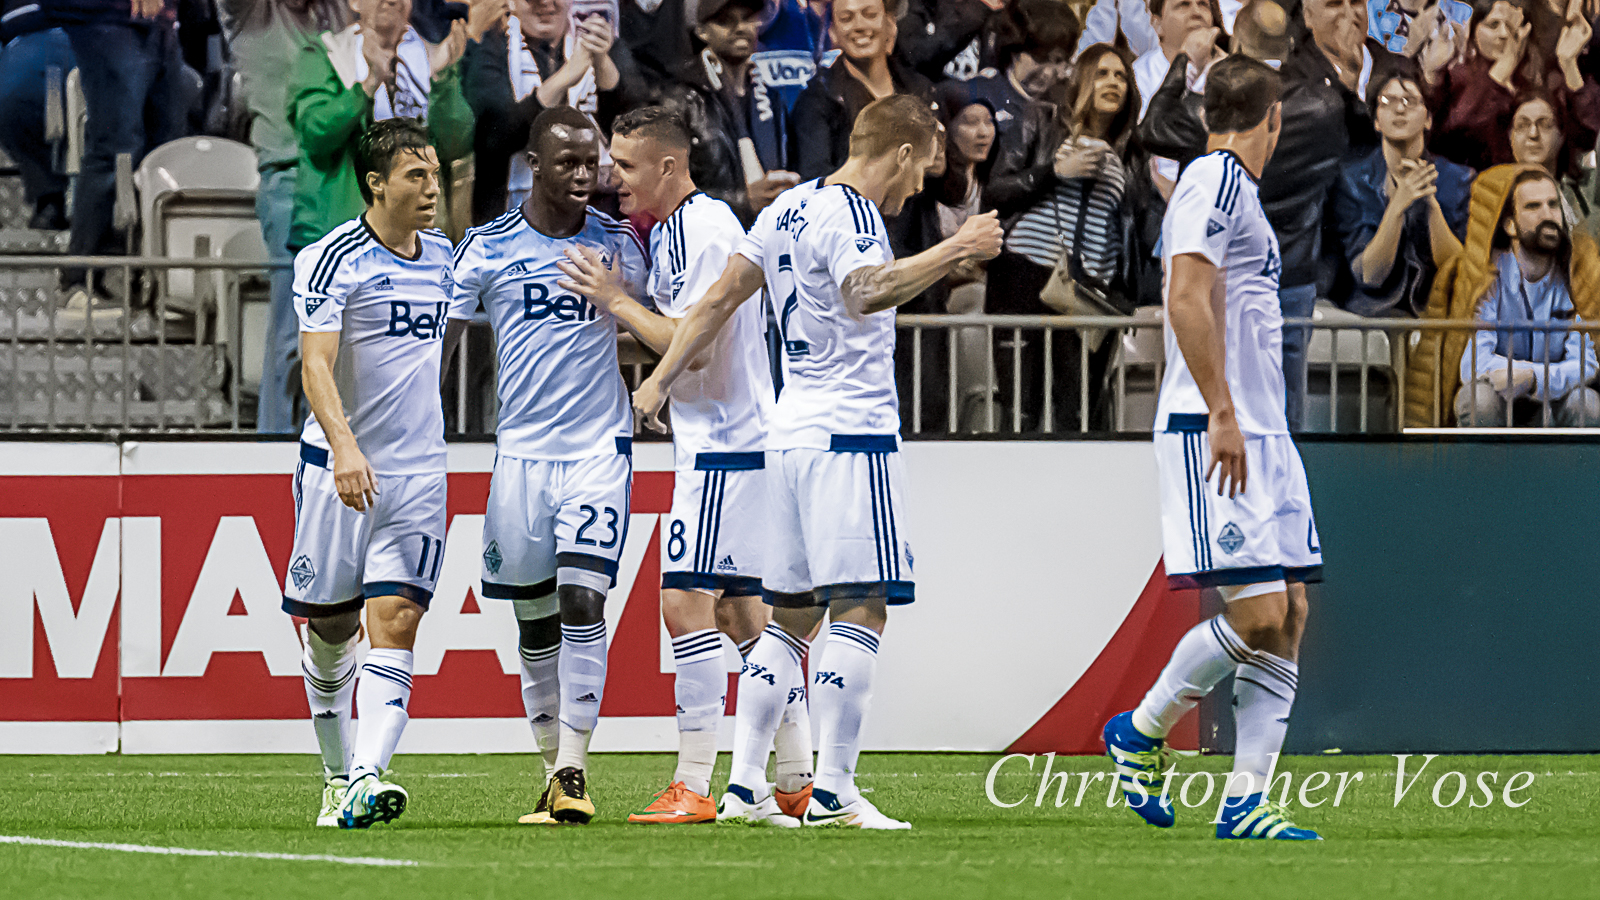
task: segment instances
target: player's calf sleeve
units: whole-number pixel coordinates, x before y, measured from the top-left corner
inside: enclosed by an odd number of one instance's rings
[[[797,677],[789,692],[783,715],[774,738],[775,764],[775,780],[777,789],[785,793],[795,793],[814,781],[814,757],[806,685],[806,674],[803,667],[797,667]]]
[[[558,719],[560,702],[559,681],[560,643],[534,649],[519,645],[521,669],[521,691],[526,716],[547,769],[552,771],[558,747]]]
[[[1267,780],[1273,767],[1275,755],[1281,752],[1289,717],[1297,690],[1298,664],[1262,651],[1254,651],[1253,659],[1236,667],[1234,684],[1236,731],[1236,749],[1233,772],[1227,786],[1227,796],[1238,797],[1261,792],[1269,787]]]
[[[1252,653],[1221,614],[1197,625],[1181,638],[1164,670],[1133,714],[1132,722],[1139,731],[1153,738],[1164,738],[1172,727],[1240,663]]]
[[[751,794],[745,801],[752,802],[767,794],[766,765],[792,686],[805,678],[800,664],[808,648],[808,642],[792,635],[775,623],[767,626],[746,659],[739,681],[732,771],[730,775],[730,791],[738,787]]]
[[[325,777],[342,776],[348,773],[352,743],[352,707],[356,682],[356,650],[360,635],[354,634],[343,643],[331,644],[324,641],[315,631],[308,627],[305,631],[302,670],[309,707],[323,762]]]
[[[820,723],[817,774],[814,790],[832,793],[846,804],[857,797],[854,779],[859,753],[863,721],[871,698],[880,635],[870,629],[849,623],[835,621],[830,625],[829,636],[813,680],[811,695]]]
[[[352,763],[351,780],[367,774],[378,774],[388,767],[409,718],[407,709],[411,693],[413,662],[413,651],[383,648],[370,650],[363,665],[356,692],[356,704],[360,717]]]
[[[709,795],[710,781],[716,758],[716,738],[726,699],[726,675],[723,661],[721,635],[716,629],[704,629],[672,639],[675,664],[675,694],[680,747],[674,781],[681,781],[691,790],[702,795]]]
[[[562,625],[562,639],[559,665],[560,697],[559,708],[560,730],[560,746],[554,766],[557,770],[568,767],[586,768],[589,741],[596,726],[604,689],[607,660],[607,635],[604,620],[590,625],[576,626]]]

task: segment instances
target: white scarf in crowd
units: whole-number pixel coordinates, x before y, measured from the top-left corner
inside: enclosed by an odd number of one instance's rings
[[[512,16],[507,25],[509,68],[514,98],[518,101],[524,100],[543,84],[536,60],[516,19]],[[567,93],[567,104],[583,112],[593,120],[598,108],[598,88],[594,71],[592,67]],[[508,185],[508,209],[516,208],[525,200],[532,187],[531,171],[523,154],[519,152],[512,157]],[[564,58],[571,59],[576,49],[576,24],[572,23],[564,39]],[[608,167],[611,163],[608,149],[602,136],[601,147],[601,164]]]

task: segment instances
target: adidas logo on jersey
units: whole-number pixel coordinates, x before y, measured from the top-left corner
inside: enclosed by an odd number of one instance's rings
[[[389,276],[384,276],[381,280],[374,284],[372,289],[376,291],[390,291],[394,290],[394,286],[391,282]]]
[[[399,697],[395,697],[383,705],[397,707],[403,709],[405,708],[401,698]]]
[[[302,554],[294,562],[289,570],[292,579],[297,589],[304,590],[315,577],[315,569],[308,556]]]
[[[737,573],[737,567],[731,555],[727,555],[716,564],[716,571],[721,572]]]
[[[528,273],[528,269],[526,263],[518,260],[507,269],[505,274],[509,276],[516,275],[523,275]]]
[[[599,701],[595,693],[591,692],[586,692],[586,693],[578,697],[575,702],[586,703],[594,703]]]

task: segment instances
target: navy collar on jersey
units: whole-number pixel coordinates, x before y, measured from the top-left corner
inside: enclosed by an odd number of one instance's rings
[[[397,258],[403,261],[416,261],[421,258],[423,247],[423,238],[420,231],[416,233],[417,248],[414,255],[407,257],[385,244],[366,219],[366,213],[363,213],[359,218],[363,228],[374,242]]]
[[[669,220],[694,200],[694,198],[702,194],[702,191],[697,188],[683,198],[680,202],[674,209],[663,221]]]
[[[1254,175],[1250,171],[1236,151],[1228,148],[1220,148],[1206,155],[1225,154],[1232,157],[1246,177],[1259,186],[1259,179]]]
[[[564,235],[558,235],[548,234],[534,224],[528,216],[526,203],[519,205],[517,211],[519,217],[523,223],[537,234],[555,240],[565,240],[573,238],[582,233],[587,223],[589,216],[589,209],[586,205],[583,217],[572,234]]]

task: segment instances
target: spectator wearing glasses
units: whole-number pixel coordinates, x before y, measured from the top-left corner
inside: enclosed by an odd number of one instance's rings
[[[841,53],[832,65],[817,72],[792,109],[790,142],[797,171],[804,180],[828,175],[847,159],[849,134],[857,114],[871,102],[895,94],[909,94],[928,100],[932,94],[932,82],[892,56],[898,33],[897,20],[906,0],[834,0],[829,9],[829,37]]]
[[[459,60],[467,41],[466,22],[457,21],[447,42],[429,45],[410,27],[411,0],[352,0],[360,21],[339,32],[326,32],[302,46],[294,60],[289,83],[289,117],[299,148],[293,221],[289,237],[290,250],[297,251],[326,235],[332,228],[359,215],[365,206],[354,168],[357,143],[371,122],[398,117],[424,117],[442,163],[446,166],[471,150],[472,116],[460,92]]]
[[[1509,131],[1512,156],[1515,162],[1540,166],[1556,178],[1562,189],[1567,225],[1572,226],[1587,222],[1596,211],[1595,201],[1573,174],[1578,171],[1577,157],[1595,145],[1596,132],[1563,115],[1563,106],[1549,92],[1536,90],[1520,94],[1515,103]]]
[[[1413,76],[1397,73],[1372,81],[1369,89],[1380,145],[1364,158],[1345,164],[1335,189],[1333,217],[1355,284],[1344,308],[1366,317],[1421,315],[1425,307],[1436,270],[1462,250],[1460,240],[1465,234],[1473,171],[1423,150],[1431,119],[1424,102],[1423,84]]]
[[[1475,310],[1478,320],[1507,327],[1476,332],[1470,336],[1472,352],[1463,353],[1460,365],[1461,387],[1454,402],[1457,421],[1461,426],[1548,425],[1575,427],[1600,425],[1600,395],[1590,385],[1598,369],[1592,337],[1577,331],[1521,329],[1514,327],[1584,321],[1575,304],[1575,276],[1580,265],[1591,275],[1600,261],[1591,240],[1574,245],[1563,216],[1560,190],[1554,178],[1541,168],[1527,166],[1516,174],[1501,219],[1489,272],[1490,282]],[[1591,310],[1597,299],[1588,292],[1581,302]]]
[[[973,95],[986,101],[994,112],[997,143],[1018,127],[1035,105],[1046,100],[1063,85],[1070,74],[1072,57],[1080,35],[1079,23],[1071,8],[1058,0],[1017,0],[1003,20],[997,51],[1000,72],[980,76],[967,82]]]

